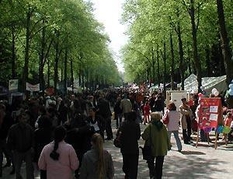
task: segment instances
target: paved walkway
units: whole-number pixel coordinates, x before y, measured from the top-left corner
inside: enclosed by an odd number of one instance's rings
[[[185,145],[182,140],[183,150],[180,154],[177,150],[176,145],[172,135],[172,150],[167,153],[169,154],[165,157],[163,173],[163,179],[212,179],[229,179],[233,177],[233,144],[229,144],[226,146],[224,142],[218,141],[218,146],[216,150],[214,147],[214,143],[199,142],[197,147],[194,145]],[[111,153],[114,161],[115,171],[115,179],[124,179],[124,174],[122,171],[122,157],[119,149],[114,147],[112,141],[106,141],[104,145],[107,150]],[[138,179],[145,179],[149,178],[149,174],[146,162],[142,158],[142,156],[140,152],[139,163],[139,167]],[[3,169],[3,179],[12,179],[16,177],[13,175],[9,175],[11,168]],[[113,123],[113,130],[115,135],[116,130],[114,125],[115,121]],[[141,132],[146,127],[141,124]],[[143,145],[142,139],[138,142]],[[25,170],[25,166],[23,166],[23,174]],[[40,179],[37,176],[36,179]],[[211,137],[214,138],[214,136]]]
[[[175,179],[225,179],[233,177],[233,144],[229,144],[226,146],[224,142],[218,141],[218,146],[215,150],[214,143],[198,142],[198,146],[195,145],[195,140],[193,145],[185,145],[182,140],[183,150],[180,154],[177,150],[175,141],[172,136],[172,149],[165,158],[163,172],[163,179],[169,178],[170,179],[174,178]],[[107,142],[106,147],[112,154],[115,164],[116,172],[115,179],[123,179],[124,175],[121,169],[122,165],[122,159],[119,149],[114,148],[111,142]],[[149,178],[149,173],[146,162],[142,158],[142,156],[140,152],[139,163],[139,168],[138,179],[144,179]],[[139,144],[143,145],[143,141],[141,139]],[[145,126],[141,125],[141,129],[143,130]],[[213,140],[216,137],[211,136]],[[193,136],[194,138],[197,136]]]

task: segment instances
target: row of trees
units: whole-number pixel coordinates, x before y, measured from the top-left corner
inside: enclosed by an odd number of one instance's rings
[[[115,61],[113,59],[110,49],[108,48],[109,38],[104,32],[104,27],[94,18],[93,11],[93,5],[89,2],[82,0],[0,0],[0,10],[1,14],[0,19],[0,81],[7,83],[9,79],[13,79],[17,78],[21,79],[22,89],[24,92],[26,82],[36,83],[40,83],[42,90],[49,86],[57,87],[61,81],[64,90],[70,85],[74,86],[75,79],[84,87],[95,87],[96,85],[117,84],[121,82]]]
[[[149,80],[159,84],[161,82],[165,83],[169,81],[173,84],[173,81],[181,82],[184,89],[184,79],[192,73],[196,73],[198,80],[198,87],[201,88],[201,78],[204,76],[217,76],[227,74],[228,85],[233,78],[233,61],[231,58],[231,48],[233,36],[232,20],[233,14],[232,8],[233,4],[232,0],[218,0],[165,0],[126,0],[124,7],[124,12],[122,16],[123,22],[129,26],[128,31],[129,41],[122,50],[123,54],[126,73],[128,80],[132,80],[139,82]]]

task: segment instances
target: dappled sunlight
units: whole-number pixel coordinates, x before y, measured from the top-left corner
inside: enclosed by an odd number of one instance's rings
[[[182,140],[183,150],[180,152],[178,152],[173,136],[172,136],[171,140],[172,144],[172,149],[168,153],[164,161],[163,175],[163,179],[169,178],[170,179],[174,178],[177,179],[183,179],[202,178],[209,179],[218,178],[221,173],[222,178],[228,178],[231,174],[231,170],[222,166],[229,166],[229,161],[227,161],[225,156],[227,151],[233,151],[233,144],[229,143],[227,146],[225,143],[218,142],[218,148],[214,150],[214,142],[199,142],[196,148],[196,140],[193,141],[192,145],[185,145]],[[106,141],[104,144],[105,148],[111,153],[114,161],[115,173],[115,179],[124,179],[124,174],[122,170],[122,155],[119,148],[117,148],[113,145],[113,141]],[[143,179],[149,178],[149,172],[146,161],[143,160],[141,150],[139,150],[138,179]],[[139,146],[143,146],[144,142],[141,138],[139,141]],[[143,131],[145,127],[144,125],[141,125],[141,131]],[[113,130],[115,137],[116,130]],[[224,158],[220,158],[221,155]]]

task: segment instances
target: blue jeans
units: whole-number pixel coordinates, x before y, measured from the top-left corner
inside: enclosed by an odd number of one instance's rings
[[[180,150],[182,150],[182,146],[181,141],[178,134],[178,131],[168,131],[168,136],[170,141],[171,140],[171,136],[172,132],[176,141],[176,143],[178,150],[182,151]]]

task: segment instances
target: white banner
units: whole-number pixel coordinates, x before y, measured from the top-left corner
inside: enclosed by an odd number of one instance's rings
[[[33,92],[38,91],[40,91],[40,84],[39,83],[35,85],[29,84],[31,83],[26,82],[26,90],[29,91]]]
[[[185,91],[180,91],[178,92],[171,92],[171,101],[174,102],[178,110],[179,107],[182,103],[181,99],[184,98],[186,98],[188,102],[189,99],[187,97],[187,92]]]
[[[9,91],[18,91],[18,79],[12,79],[10,80],[9,81]]]

